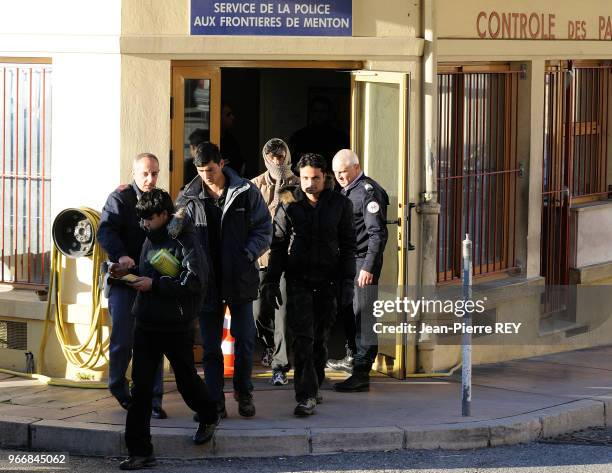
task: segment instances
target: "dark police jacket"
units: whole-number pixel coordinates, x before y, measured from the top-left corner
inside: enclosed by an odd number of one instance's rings
[[[352,205],[349,199],[333,191],[329,186],[321,193],[317,205],[313,207],[299,186],[286,186],[280,193],[280,202],[274,218],[274,233],[270,251],[269,265],[264,282],[278,283],[283,270],[288,281],[301,281],[311,284],[316,284],[344,280],[353,280],[355,275],[355,231]]]
[[[135,212],[135,207],[141,192],[134,182],[130,185],[123,185],[110,194],[103,208],[96,238],[109,257],[112,262],[117,262],[121,256],[129,256],[137,264],[145,237],[145,233],[140,226],[140,221]]]
[[[249,181],[241,177],[232,169],[226,166],[222,169],[227,181],[228,189],[221,221],[221,274],[216,279],[221,281],[220,295],[223,301],[229,303],[241,303],[251,301],[258,297],[259,277],[256,261],[269,247],[272,234],[272,227],[270,214],[259,190]],[[199,196],[202,191],[202,179],[197,175],[181,192],[176,203],[177,208],[184,207],[190,219],[194,224],[199,234],[200,241],[205,251],[208,251],[208,236],[206,230],[206,221],[205,204]]]
[[[374,180],[362,174],[359,178],[341,191],[345,195],[352,201],[356,232],[356,257],[363,260],[363,265],[357,270],[364,270],[379,275],[383,264],[383,255],[388,237],[388,231],[386,225],[387,208],[389,201],[386,191]]]
[[[191,223],[181,221],[173,217],[169,224],[145,240],[140,257],[137,273],[141,276],[146,276],[153,279],[151,291],[137,293],[132,312],[136,319],[136,325],[145,330],[152,331],[177,332],[190,329],[194,319],[198,314],[206,289],[206,283],[208,276],[208,266],[196,232]],[[150,257],[162,248],[166,249],[182,263],[178,277],[162,276],[149,262]],[[172,236],[168,233],[168,228],[172,228]]]

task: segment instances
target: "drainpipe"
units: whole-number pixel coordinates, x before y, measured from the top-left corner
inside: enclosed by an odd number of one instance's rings
[[[438,218],[440,211],[440,206],[437,200],[437,185],[436,181],[438,160],[437,153],[437,49],[435,26],[436,21],[435,0],[423,0],[421,14],[422,36],[424,40],[424,47],[421,72],[422,81],[421,106],[421,161],[424,168],[424,178],[421,183],[424,187],[417,210],[421,216],[421,240],[420,285],[422,289],[432,288],[436,285],[437,263],[437,242]],[[434,367],[434,358],[435,338],[429,334],[420,334],[417,342],[416,359],[417,370],[425,373],[432,372]]]

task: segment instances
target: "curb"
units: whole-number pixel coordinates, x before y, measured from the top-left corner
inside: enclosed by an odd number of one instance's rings
[[[587,428],[612,424],[612,401],[588,400],[575,401],[508,418],[452,424],[413,426],[396,426],[361,428],[263,429],[256,430],[218,429],[211,443],[201,446],[194,445],[190,439],[195,429],[153,427],[151,431],[156,456],[160,458],[197,458],[294,456],[348,452],[383,451],[406,449],[471,449],[529,442]],[[127,454],[123,438],[124,426],[36,419],[21,417],[0,416],[0,447],[62,452],[79,455],[115,456]]]

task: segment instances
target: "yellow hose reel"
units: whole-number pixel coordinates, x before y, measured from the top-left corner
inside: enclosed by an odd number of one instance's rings
[[[41,374],[47,337],[47,328],[53,313],[55,320],[55,332],[66,360],[74,366],[83,369],[93,369],[102,358],[107,362],[108,340],[104,340],[101,312],[102,291],[100,273],[100,265],[107,257],[95,240],[100,220],[100,213],[90,208],[83,207],[65,209],[57,215],[53,223],[52,230],[53,246],[51,256],[49,288],[43,336],[37,359],[36,372]],[[81,343],[72,343],[62,309],[62,272],[65,258],[78,258],[91,256],[93,264],[91,296],[91,309],[90,332]]]

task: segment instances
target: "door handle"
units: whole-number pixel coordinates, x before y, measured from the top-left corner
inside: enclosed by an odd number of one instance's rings
[[[416,249],[415,245],[411,244],[411,237],[412,215],[412,209],[416,207],[416,204],[412,202],[407,204],[407,217],[404,212],[404,218],[407,219],[408,224],[407,227],[407,250],[412,251]],[[388,225],[396,225],[401,226],[401,218],[391,220],[387,220],[384,222]]]
[[[412,216],[412,209],[416,208],[416,203],[410,202],[408,204],[408,220],[407,231],[408,233],[407,238],[408,242],[407,247],[408,251],[413,251],[417,248],[411,242],[411,238]]]

